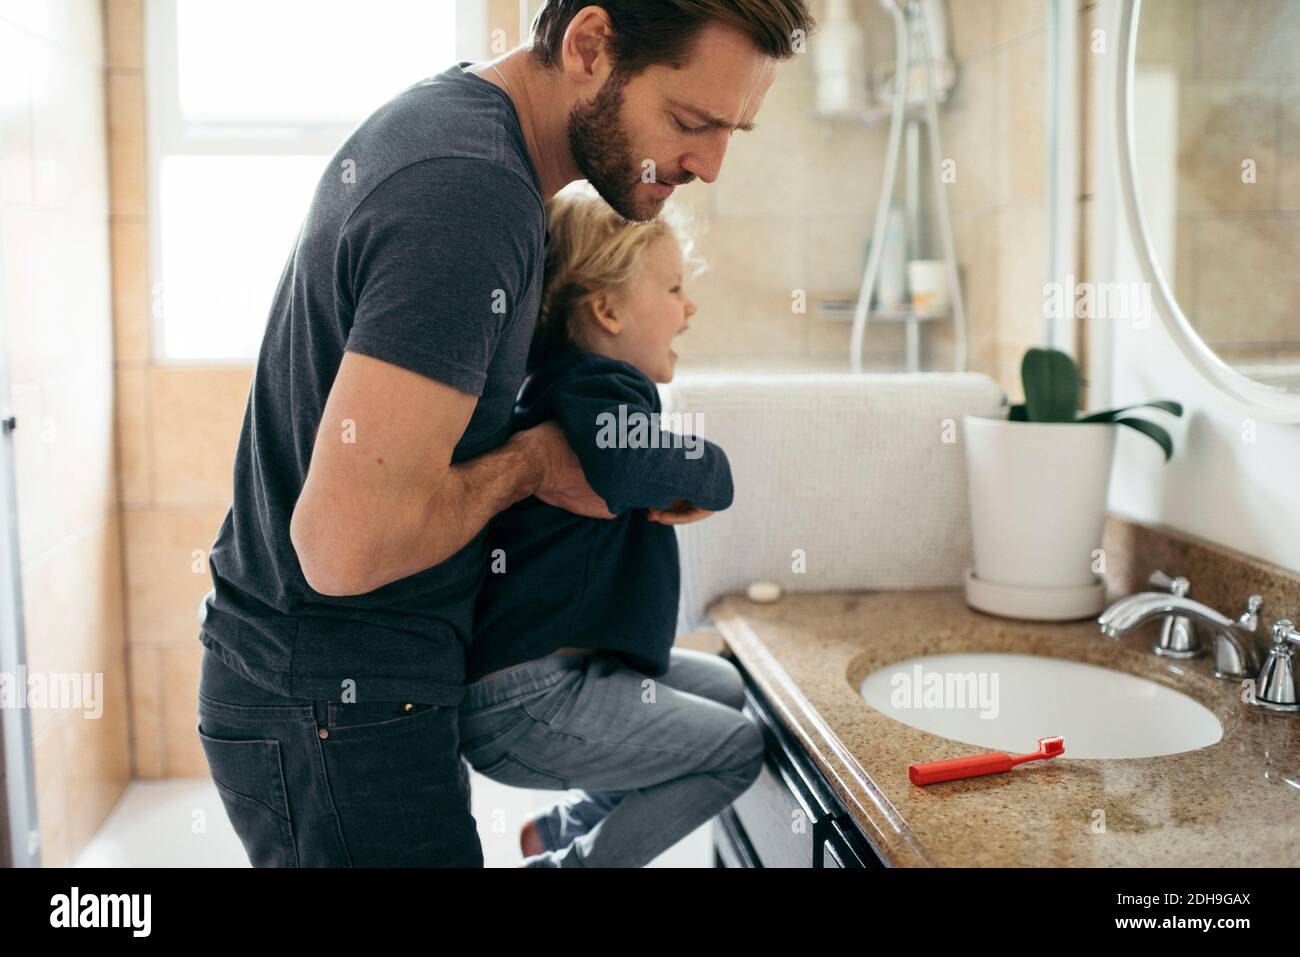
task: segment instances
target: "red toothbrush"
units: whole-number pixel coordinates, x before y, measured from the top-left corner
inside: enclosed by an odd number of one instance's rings
[[[941,782],[1010,771],[1014,766],[1030,761],[1053,758],[1064,753],[1064,738],[1059,736],[1039,738],[1039,751],[1015,756],[1002,752],[909,765],[909,779],[914,785],[923,786]]]

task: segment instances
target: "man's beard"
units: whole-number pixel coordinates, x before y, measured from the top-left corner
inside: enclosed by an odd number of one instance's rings
[[[649,221],[657,216],[663,204],[652,199],[639,199],[637,193],[640,182],[640,165],[635,158],[619,117],[624,98],[624,89],[632,76],[616,69],[589,103],[577,103],[570,112],[568,123],[568,137],[571,150],[578,168],[603,199],[627,221]]]

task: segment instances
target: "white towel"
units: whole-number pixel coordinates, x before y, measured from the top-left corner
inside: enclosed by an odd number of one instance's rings
[[[732,508],[677,530],[683,566],[679,631],[706,625],[705,608],[716,597],[762,579],[792,590],[941,588],[959,585],[970,558],[970,529],[961,420],[964,413],[995,415],[1005,400],[999,385],[983,374],[923,373],[915,374],[687,374],[662,389],[665,413],[692,413],[696,433],[721,445],[731,461],[736,492]]]

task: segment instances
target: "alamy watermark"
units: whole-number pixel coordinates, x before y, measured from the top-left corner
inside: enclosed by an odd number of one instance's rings
[[[999,713],[998,693],[999,675],[995,672],[959,672],[926,670],[919,664],[914,664],[910,672],[898,671],[890,679],[891,689],[890,704],[894,709],[979,710],[981,719],[995,719]]]
[[[1150,326],[1152,311],[1152,296],[1150,282],[1076,282],[1074,274],[1066,274],[1064,282],[1050,281],[1043,285],[1043,318],[1058,319],[1070,316],[1081,319],[1130,320],[1136,330]]]
[[[699,459],[704,453],[704,441],[693,434],[702,427],[703,415],[699,413],[647,413],[634,409],[630,410],[626,404],[619,404],[617,415],[609,410],[596,416],[597,431],[596,442],[598,448],[683,448],[687,459]]]
[[[24,664],[16,673],[0,671],[0,709],[48,709],[81,710],[85,719],[99,719],[103,712],[103,673],[29,672]]]
[[[134,937],[148,937],[151,932],[151,893],[82,893],[79,887],[74,885],[67,894],[54,894],[50,900],[51,909],[49,923],[52,928],[128,928]]]

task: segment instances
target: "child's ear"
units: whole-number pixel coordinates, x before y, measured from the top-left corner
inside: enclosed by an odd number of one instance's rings
[[[600,290],[588,298],[587,305],[591,317],[602,331],[609,335],[618,335],[621,331],[622,324],[617,297],[607,290]]]

